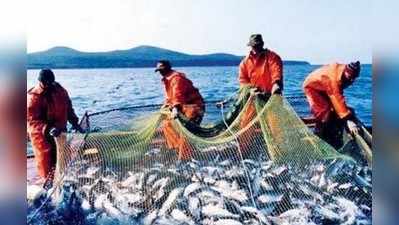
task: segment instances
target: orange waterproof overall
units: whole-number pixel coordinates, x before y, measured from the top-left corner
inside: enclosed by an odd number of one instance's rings
[[[249,85],[253,87],[257,88],[261,91],[267,93],[271,93],[272,86],[276,83],[282,87],[283,81],[283,66],[281,58],[277,54],[270,50],[266,49],[263,52],[256,56],[251,52],[242,61],[239,66],[239,81],[240,85]],[[256,110],[254,104],[250,104],[242,118],[240,124],[240,128],[245,128],[256,115]],[[253,137],[252,131],[248,130],[247,132],[242,135],[244,136],[240,141],[240,145],[243,152],[245,152],[250,149],[248,145],[252,142],[249,137]]]
[[[203,99],[199,92],[197,88],[195,88],[190,80],[182,73],[175,71],[171,71],[171,74],[166,77],[162,79],[165,89],[165,105],[172,107],[179,106],[182,114],[190,120],[196,123],[200,123],[204,114],[205,107]],[[173,149],[178,149],[178,159],[182,160],[186,160],[192,158],[192,151],[190,146],[186,139],[179,134],[173,127],[171,119],[165,119],[163,126],[163,131],[166,141],[168,148]]]
[[[314,71],[308,75],[304,82],[303,87],[305,94],[310,105],[311,110],[316,119],[321,122],[326,122],[329,118],[331,112],[335,112],[340,119],[347,117],[351,112],[347,106],[345,99],[343,95],[342,78],[343,72],[345,68],[345,64],[341,64],[333,63],[335,64],[326,65]]]
[[[32,145],[39,174],[42,178],[46,178],[56,165],[56,149],[54,139],[48,135],[48,131],[50,128],[55,127],[62,130],[66,130],[67,121],[74,125],[78,123],[78,118],[74,112],[71,101],[66,90],[62,86],[57,83],[56,82],[53,88],[44,90],[40,84],[38,84],[27,92],[27,129]]]

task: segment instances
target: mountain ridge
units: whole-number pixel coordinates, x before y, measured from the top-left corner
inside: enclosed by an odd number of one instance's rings
[[[139,46],[124,50],[116,50],[101,52],[85,52],[64,46],[56,46],[44,51],[29,53],[27,57],[27,69],[53,68],[123,68],[154,67],[157,61],[161,59],[165,59],[170,60],[173,66],[234,66],[238,65],[244,56],[239,56],[226,53],[215,53],[199,55],[193,54],[189,54],[171,50],[148,45]],[[294,65],[310,65],[307,61],[286,60],[283,64]]]

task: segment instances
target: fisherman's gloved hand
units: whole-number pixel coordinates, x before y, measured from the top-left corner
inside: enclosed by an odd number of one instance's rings
[[[273,94],[277,94],[281,95],[282,93],[282,91],[280,85],[276,83],[274,83],[271,90],[271,92],[272,96]]]
[[[349,130],[351,134],[358,134],[359,130],[359,128],[355,122],[351,120],[347,120],[347,124],[348,130]]]
[[[256,88],[251,88],[250,91],[251,95],[258,95],[262,94],[261,90],[255,87]]]
[[[171,113],[171,118],[174,119],[178,116],[178,113],[179,111],[177,107],[173,107]]]
[[[164,103],[161,107],[161,109],[165,109],[171,107],[169,105],[165,104]]]
[[[49,130],[49,134],[53,137],[58,137],[61,133],[62,132],[61,129],[59,129],[54,127]]]

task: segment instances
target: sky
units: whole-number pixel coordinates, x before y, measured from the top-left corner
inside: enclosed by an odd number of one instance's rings
[[[371,63],[372,55],[372,41],[376,34],[371,27],[372,17],[371,0],[343,0],[327,1],[299,0],[294,1],[274,0],[112,0],[38,0],[28,1],[27,24],[27,52],[41,51],[56,46],[66,46],[82,51],[92,52],[131,48],[140,45],[150,45],[193,54],[201,54],[222,52],[245,56],[249,50],[246,44],[251,33],[259,33],[263,35],[266,47],[276,52],[285,60],[305,60],[315,64],[329,63],[333,61],[344,62],[359,60],[363,63]]]

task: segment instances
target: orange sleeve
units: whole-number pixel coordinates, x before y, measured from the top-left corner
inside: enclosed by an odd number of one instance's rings
[[[336,81],[331,81],[329,82],[329,86],[327,89],[327,93],[330,99],[332,104],[335,111],[341,119],[342,119],[348,116],[351,112],[347,106],[346,102],[341,89]]]
[[[187,87],[186,87],[187,85],[183,79],[179,78],[175,78],[171,83],[171,88],[172,92],[171,101],[172,107],[177,106],[175,105],[180,105],[184,104],[185,96],[185,91]]]
[[[283,76],[283,66],[281,58],[277,54],[273,53],[271,58],[269,62],[269,66],[271,75],[271,83],[273,84],[277,82],[278,83],[282,86]]]
[[[164,104],[170,106],[171,104],[171,100],[169,96],[168,89],[167,91],[165,87],[164,96],[165,94],[165,100]]]
[[[36,96],[32,94],[29,94],[27,98],[27,122],[28,130],[32,133],[38,133],[45,134],[45,129],[47,128],[47,124],[44,119],[42,114],[43,109],[41,108],[40,99]]]
[[[240,86],[243,85],[248,84],[250,83],[250,79],[249,78],[247,69],[245,65],[245,59],[243,59],[240,64],[239,67],[239,82]]]

